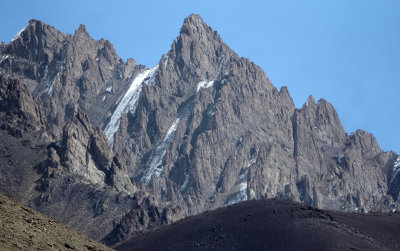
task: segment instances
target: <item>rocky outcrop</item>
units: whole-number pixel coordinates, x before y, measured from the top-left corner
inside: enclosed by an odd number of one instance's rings
[[[30,20],[27,26],[19,33],[4,47],[0,61],[0,71],[5,75],[20,79],[36,97],[40,98],[50,127],[56,136],[60,137],[64,126],[72,117],[74,110],[78,108],[84,111],[95,125],[99,125],[107,114],[108,110],[125,90],[128,79],[136,70],[136,62],[132,59],[124,63],[117,54],[111,43],[103,39],[96,41],[90,37],[84,25],[80,26],[73,35],[61,33],[53,27],[37,20]]]
[[[110,246],[120,243],[128,239],[155,229],[163,225],[169,224],[182,218],[185,214],[180,211],[180,208],[169,206],[161,208],[157,205],[157,201],[150,197],[140,197],[136,202],[129,212],[124,215],[115,227],[107,236],[102,239],[102,242]]]
[[[7,194],[18,199],[98,240],[102,239],[110,245],[150,228],[171,222],[185,216],[250,199],[269,198],[284,198],[301,202],[319,208],[359,212],[397,210],[400,191],[399,156],[392,152],[383,152],[372,134],[359,130],[349,135],[345,132],[333,105],[321,98],[317,103],[311,95],[302,108],[296,109],[287,87],[276,89],[261,68],[245,58],[240,57],[226,45],[216,31],[206,24],[199,15],[190,15],[184,22],[179,35],[157,65],[150,69],[137,64],[132,58],[123,63],[108,40],[92,40],[83,24],[73,35],[65,35],[41,21],[33,20],[8,44],[0,44],[0,75],[18,78],[26,86],[2,79],[1,105],[2,137],[11,144],[1,144],[2,191],[9,187],[18,187]],[[27,157],[31,162],[24,161],[19,156]]]
[[[165,205],[154,200],[150,194],[139,191],[131,181],[128,171],[121,155],[112,153],[104,134],[99,128],[92,126],[87,115],[79,110],[75,110],[72,119],[64,127],[61,141],[56,141],[49,130],[41,104],[33,96],[26,87],[17,80],[7,79],[0,75],[0,177],[1,181],[0,188],[1,192],[43,213],[56,219],[93,238],[100,240],[116,231],[117,225],[123,216],[132,212],[133,208],[140,207],[141,213],[150,215],[154,212],[165,212],[162,217],[154,218],[150,221],[137,223],[138,227],[130,226],[130,233],[134,233],[181,218],[184,214],[175,210],[176,206]],[[133,222],[141,220],[136,218],[129,221]],[[121,240],[116,237],[115,241]]]
[[[46,146],[53,138],[47,127],[46,119],[41,106],[29,91],[26,86],[22,84],[17,80],[8,79],[0,75],[0,161],[0,189],[2,193],[10,197],[16,198],[20,201],[26,203],[35,193],[32,189],[32,185],[40,176],[35,172],[34,167],[42,162],[47,156]]]
[[[301,109],[296,109],[286,87],[277,91],[260,68],[247,59],[238,57],[198,15],[192,15],[185,19],[178,37],[167,54],[163,56],[149,80],[143,82],[140,97],[129,113],[121,118],[120,126],[114,137],[114,150],[124,155],[135,181],[144,185],[161,200],[179,204],[185,203],[190,214],[253,198],[285,198],[303,202],[316,207],[348,211],[392,210],[394,200],[388,193],[388,167],[393,166],[394,153],[383,153],[371,134],[359,131],[350,136],[345,133],[338,116],[332,105],[322,98],[317,104],[312,96]]]
[[[62,142],[57,142],[48,146],[49,157],[37,168],[42,175],[36,188],[41,191],[41,196],[35,201],[35,205],[39,210],[60,220],[64,223],[97,240],[104,240],[110,245],[125,239],[138,231],[142,232],[156,226],[168,223],[176,219],[182,218],[184,214],[174,209],[179,206],[168,206],[163,203],[159,203],[149,194],[139,190],[132,182],[122,157],[118,154],[114,155],[110,148],[103,132],[99,129],[92,126],[88,117],[81,110],[76,110],[71,121],[67,123],[63,130],[63,137]],[[153,212],[168,212],[165,210],[174,210],[172,214],[165,214],[161,217],[152,216],[150,220],[145,221],[141,218],[134,218],[129,221],[134,223],[126,234],[120,231],[121,222],[133,212],[137,213],[139,209],[142,214],[151,216]],[[114,238],[114,233],[119,233]]]

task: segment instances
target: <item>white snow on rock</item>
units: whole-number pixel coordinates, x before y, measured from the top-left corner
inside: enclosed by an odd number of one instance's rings
[[[112,93],[112,86],[110,86],[106,88],[106,91],[110,93]]]
[[[163,62],[164,68],[166,68],[168,64],[169,58],[169,56],[167,55],[165,55],[162,60]]]
[[[151,69],[147,77],[145,78],[144,83],[147,85],[154,85],[155,81],[155,74],[157,71],[159,67],[159,65],[157,65]]]
[[[59,75],[59,71],[56,76],[54,78],[50,84],[46,89],[46,93],[47,91],[50,96],[51,96],[53,91],[53,87],[55,83],[55,82],[57,79]]]
[[[201,81],[197,84],[197,91],[198,93],[200,89],[203,88],[208,88],[213,86],[214,82],[214,80],[210,81],[205,80]]]
[[[239,185],[239,191],[237,192],[236,193],[232,199],[226,203],[226,205],[230,205],[238,203],[244,201],[248,199],[247,191],[248,183],[247,184],[248,168],[244,174],[240,176],[240,180],[242,180],[242,181]]]
[[[7,55],[5,55],[1,58],[0,63],[0,64],[6,59],[10,56]]]
[[[395,180],[396,176],[400,173],[400,155],[396,160],[394,164],[392,174],[391,183]]]
[[[48,72],[48,66],[47,64],[44,72],[44,75],[42,79],[43,80],[45,80],[47,78]]]
[[[53,91],[53,87],[56,81],[59,76],[60,72],[64,70],[64,66],[65,66],[66,61],[65,59],[62,61],[57,61],[56,63],[58,71],[56,75],[53,79],[49,86],[46,88],[46,92],[51,96]],[[46,77],[47,77],[48,70],[47,68]]]
[[[148,184],[151,180],[152,175],[154,174],[159,178],[163,170],[163,166],[161,166],[162,162],[163,159],[167,149],[174,138],[176,129],[179,124],[180,118],[177,118],[172,124],[169,128],[167,133],[164,139],[163,140],[156,148],[152,153],[151,158],[150,156],[149,166],[148,170],[147,170],[141,180],[146,184]]]
[[[188,184],[189,180],[189,174],[185,174],[185,178],[184,182],[180,188],[181,191],[185,190]]]
[[[114,141],[114,134],[118,129],[120,124],[120,120],[122,116],[130,111],[133,112],[136,110],[137,104],[142,88],[142,84],[145,79],[149,77],[149,76],[154,70],[157,66],[151,69],[148,69],[138,74],[133,80],[128,90],[123,97],[112,115],[110,121],[106,127],[104,131],[109,143],[112,148]]]
[[[10,43],[14,41],[19,38],[21,34],[30,24],[27,25],[23,28],[11,39]]]
[[[225,61],[225,51],[224,53],[218,67],[217,72],[213,80],[209,81],[208,80],[204,80],[200,81],[197,85],[197,91],[198,93],[201,88],[208,88],[213,86],[215,81],[217,81],[217,80],[221,74],[222,73],[222,69]]]
[[[229,200],[226,204],[226,205],[230,205],[238,203],[242,201],[244,201],[248,200],[248,193],[247,195],[248,184],[247,180],[248,180],[249,169],[255,162],[256,164],[256,158],[252,158],[248,163],[245,169],[241,173],[239,176],[239,191],[234,194],[234,197]]]

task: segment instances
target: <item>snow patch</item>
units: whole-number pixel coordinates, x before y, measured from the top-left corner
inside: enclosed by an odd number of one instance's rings
[[[48,65],[46,65],[46,67],[44,71],[44,75],[42,79],[43,80],[45,80],[47,78],[48,72]]]
[[[248,186],[247,180],[248,176],[248,167],[245,172],[241,175],[239,176],[241,181],[241,182],[239,185],[239,190],[234,196],[231,200],[230,199],[226,205],[230,205],[238,203],[243,201],[248,200],[247,190]]]
[[[257,158],[256,160],[256,158],[252,158],[248,163],[247,168],[250,167],[255,163],[256,163]]]
[[[152,85],[150,86],[154,85],[155,81],[155,74],[157,71],[159,67],[159,65],[157,65],[151,69],[147,77],[145,78],[144,83],[147,85]]]
[[[96,60],[97,63],[99,60],[99,58],[97,56],[95,60]]]
[[[214,82],[214,80],[210,81],[205,80],[201,81],[197,84],[197,91],[198,93],[200,89],[203,88],[208,88],[213,86]]]
[[[56,75],[53,79],[49,86],[46,89],[46,93],[47,91],[50,96],[51,96],[53,91],[53,87],[60,73],[60,72],[64,70],[64,66],[66,62],[65,58],[63,61],[57,61],[56,64],[57,65],[56,67],[58,70]],[[47,75],[46,76],[47,78]]]
[[[169,128],[167,133],[164,139],[163,140],[156,148],[152,153],[149,163],[149,168],[145,173],[141,180],[146,184],[149,184],[150,181],[153,174],[154,174],[159,178],[164,168],[161,166],[162,162],[163,159],[167,149],[172,141],[173,141],[178,124],[179,124],[180,118],[177,118],[172,124]]]
[[[392,183],[395,179],[399,173],[400,171],[400,155],[396,160],[393,167],[391,182]]]
[[[105,101],[105,98],[107,97],[103,96],[102,99],[102,101]]]
[[[50,84],[46,89],[46,93],[47,91],[50,96],[51,96],[53,91],[53,87],[55,83],[55,82],[57,79],[59,75],[59,71],[56,76],[54,78]]]
[[[208,80],[204,80],[200,81],[197,85],[197,91],[198,93],[201,88],[208,88],[213,86],[215,81],[219,78],[222,72],[223,64],[224,66],[225,57],[226,53],[224,52],[222,56],[222,58],[220,62],[218,67],[217,72],[213,80],[209,81]],[[224,79],[222,84],[225,84],[224,80],[227,81]]]
[[[6,59],[10,56],[6,55],[2,57],[0,61],[0,64]]]
[[[128,77],[127,79],[130,79],[132,76],[133,72],[131,72]]]
[[[110,86],[106,88],[106,92],[112,93],[112,86]]]
[[[239,176],[239,191],[235,193],[233,197],[226,203],[226,205],[230,205],[235,204],[242,201],[248,200],[248,196],[247,192],[248,188],[248,181],[249,169],[255,162],[256,164],[256,158],[251,158],[246,167],[243,169],[242,170]]]
[[[120,124],[120,120],[122,116],[130,111],[133,112],[136,110],[137,104],[142,88],[142,84],[144,80],[148,77],[150,73],[154,71],[155,66],[154,68],[145,70],[137,75],[133,80],[128,90],[123,97],[112,115],[110,121],[106,127],[104,131],[109,143],[112,148],[114,141],[114,134],[118,129]]]
[[[394,168],[399,168],[400,166],[400,155],[395,162],[394,164]]]
[[[167,55],[165,56],[164,57],[162,61],[163,61],[164,68],[166,68],[168,64],[169,56]]]
[[[18,39],[23,31],[25,31],[25,30],[29,25],[29,24],[23,28],[11,39],[10,43]]]
[[[185,190],[188,184],[189,180],[189,174],[185,174],[185,178],[184,182],[181,187],[180,189],[181,191]]]

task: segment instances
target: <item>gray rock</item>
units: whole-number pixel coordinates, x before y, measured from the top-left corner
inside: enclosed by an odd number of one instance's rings
[[[224,43],[218,33],[208,26],[199,15],[190,15],[184,22],[179,35],[154,68],[148,69],[132,59],[123,62],[108,41],[92,39],[83,25],[72,35],[65,35],[48,25],[32,19],[26,28],[9,44],[0,44],[0,75],[17,78],[25,84],[2,84],[1,137],[11,145],[2,144],[1,191],[6,191],[6,186],[16,188],[7,194],[95,238],[111,245],[144,231],[189,215],[245,200],[263,198],[284,198],[297,201],[320,208],[356,212],[397,210],[400,191],[400,164],[397,153],[382,151],[372,134],[359,130],[350,135],[346,134],[334,107],[322,98],[317,103],[311,95],[302,108],[296,109],[287,88],[276,89],[261,68],[245,58],[240,57]],[[32,164],[17,159],[21,148],[26,156],[32,156]],[[18,92],[26,94],[17,97]]]

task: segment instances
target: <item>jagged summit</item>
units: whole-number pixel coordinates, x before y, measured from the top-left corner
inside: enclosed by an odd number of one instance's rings
[[[211,27],[207,25],[199,14],[192,14],[185,18],[182,26],[180,30],[180,34],[187,34],[189,35],[195,33],[202,33],[207,32],[214,33],[214,32]]]
[[[85,25],[84,24],[80,24],[77,31],[74,33],[81,32],[87,34],[89,34],[87,30]]]
[[[359,131],[352,135],[346,134],[334,107],[324,99],[317,101],[311,96],[302,108],[296,109],[287,87],[275,88],[263,70],[248,59],[240,57],[226,45],[216,31],[207,25],[199,15],[193,14],[185,19],[178,37],[156,66],[149,69],[133,60],[123,62],[111,44],[105,40],[94,40],[82,24],[74,35],[66,35],[38,21],[32,22],[16,41],[0,48],[0,71],[6,76],[20,80],[30,94],[43,109],[49,128],[45,129],[55,135],[54,140],[42,141],[34,173],[26,172],[32,177],[19,187],[27,198],[35,198],[36,208],[67,220],[69,224],[95,237],[112,242],[119,241],[139,231],[189,215],[251,199],[279,197],[297,201],[320,208],[357,212],[398,210],[397,202],[400,189],[398,155],[392,152],[383,152],[370,134]],[[7,138],[24,135],[38,137],[31,130],[12,124],[20,111],[8,118],[5,110],[1,115],[6,119],[0,134]],[[17,149],[33,150],[23,145],[25,136],[14,141]],[[154,199],[154,203],[146,203],[140,191]],[[31,165],[17,163],[21,170],[33,170]],[[3,169],[11,161],[4,150]],[[37,187],[34,196],[29,197],[30,187]],[[80,211],[78,216],[67,211]],[[3,142],[2,149],[11,149]],[[16,173],[9,169],[11,178]],[[99,224],[99,229],[88,228]],[[23,171],[18,171],[25,178]]]

